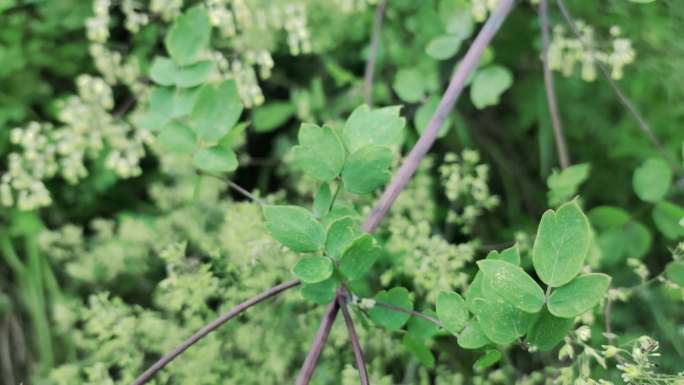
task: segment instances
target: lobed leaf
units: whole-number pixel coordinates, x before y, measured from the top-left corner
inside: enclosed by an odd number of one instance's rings
[[[325,230],[310,212],[303,208],[295,206],[283,206],[265,205],[262,210],[264,215],[266,228],[274,239],[294,251],[301,252],[312,252],[321,250],[325,240]]]
[[[611,279],[607,274],[592,273],[583,275],[576,278],[567,284],[554,290],[548,300],[548,308],[550,313],[558,317],[569,318],[580,315],[597,305],[607,292]]]

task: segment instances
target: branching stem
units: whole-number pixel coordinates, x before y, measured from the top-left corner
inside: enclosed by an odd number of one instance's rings
[[[375,306],[386,308],[386,309],[407,314],[424,319],[432,323],[441,328],[444,328],[443,324],[435,318],[417,311],[411,310],[406,309],[401,307],[381,302],[375,301]]]
[[[273,287],[250,299],[236,306],[199,330],[194,334],[161,358],[151,366],[132,383],[132,385],[141,385],[147,382],[159,371],[169,363],[201,339],[228,321],[255,305],[277,295],[286,290],[299,285],[300,280],[293,280]]]
[[[361,385],[370,385],[362,348],[357,334],[355,329],[354,324],[346,303],[346,299],[342,297],[338,297],[338,300],[349,335],[354,353]]]
[[[325,313],[307,356],[298,376],[296,381],[296,385],[308,385],[310,382],[323,349],[325,343],[334,323],[338,312],[340,308],[338,298],[337,296],[328,306]]]

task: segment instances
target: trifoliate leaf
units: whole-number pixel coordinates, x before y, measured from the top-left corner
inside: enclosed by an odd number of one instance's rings
[[[457,341],[459,346],[465,349],[478,349],[492,343],[483,332],[478,320],[475,318],[473,318],[468,321],[466,325],[459,335]]]
[[[436,302],[436,312],[439,319],[447,330],[455,334],[459,333],[463,328],[468,320],[469,316],[466,303],[460,295],[454,292],[441,292],[438,296]]]
[[[317,283],[327,279],[333,274],[333,266],[330,258],[319,256],[314,256],[310,257],[305,257],[299,260],[292,269],[292,273],[304,283]]]
[[[539,351],[546,352],[551,350],[564,339],[572,327],[574,322],[573,318],[562,318],[554,316],[545,308],[537,315],[535,320],[531,323],[527,336],[527,340],[530,345],[536,347]]]
[[[485,355],[482,356],[474,363],[473,368],[476,371],[481,371],[487,368],[492,366],[498,362],[499,362],[502,357],[502,353],[497,350],[488,350]]]
[[[325,239],[325,231],[323,227],[310,212],[303,208],[295,206],[283,206],[265,205],[263,209],[266,227],[272,237],[285,246],[294,251],[301,252],[314,252],[322,249]]]
[[[325,182],[329,182],[339,175],[345,163],[346,154],[344,146],[339,138],[332,128],[327,126],[321,127],[311,124],[301,124],[298,135],[299,145],[293,148],[293,152],[295,164],[300,168],[308,175],[317,180]]]
[[[570,281],[580,272],[588,252],[590,244],[590,229],[588,220],[577,203],[573,201],[560,206],[557,211],[549,210],[544,213],[539,225],[533,249],[533,263],[536,271],[542,281],[548,285],[554,287],[562,286]]]
[[[374,323],[391,331],[399,331],[405,323],[410,319],[410,314],[390,309],[376,305],[370,311],[370,317]],[[380,291],[375,297],[375,301],[391,305],[405,309],[408,311],[413,311],[413,306],[408,290],[402,287],[396,287],[386,291]]]
[[[547,180],[547,185],[549,189],[548,195],[549,205],[555,207],[567,201],[576,195],[581,184],[586,180],[589,175],[590,168],[589,164],[578,164],[570,166],[563,170],[562,171],[554,170]]]
[[[391,176],[389,169],[392,164],[394,156],[391,150],[386,147],[375,145],[368,145],[351,154],[342,172],[342,178],[345,190],[357,194],[364,194],[372,192],[377,188],[384,185],[388,181]]]
[[[331,257],[336,258],[340,256],[344,250],[362,234],[362,230],[359,221],[354,218],[349,216],[345,216],[337,219],[331,223],[328,229],[325,245],[325,252]]]
[[[439,15],[442,21],[442,23],[447,33],[454,35],[462,39],[467,38],[472,32],[474,25],[472,17],[472,6],[467,0],[441,0],[439,3]]]
[[[200,170],[211,173],[221,173],[234,171],[238,166],[238,161],[235,153],[231,149],[220,146],[214,146],[212,147],[199,149],[193,156],[193,165]]]
[[[673,174],[668,164],[665,160],[658,158],[651,158],[646,161],[634,171],[633,178],[633,187],[636,194],[641,200],[648,202],[657,202],[663,199],[667,193],[672,183]]]
[[[417,339],[407,333],[402,340],[402,344],[406,350],[412,353],[420,363],[428,368],[434,368],[435,364],[435,358],[431,351],[421,340]]]
[[[169,87],[154,87],[151,92],[150,97],[150,112],[159,116],[162,124],[173,118],[179,118],[187,115],[191,112],[199,93],[199,88],[188,88],[180,89]]]
[[[252,109],[252,121],[255,131],[261,133],[270,132],[278,128],[288,121],[292,117],[295,112],[295,108],[292,103],[286,102],[272,102],[262,106]]]
[[[373,264],[382,256],[383,250],[377,245],[375,240],[368,234],[363,234],[347,247],[341,256],[339,268],[342,273],[350,280],[354,280],[360,278],[369,271]]]
[[[404,135],[405,119],[399,115],[400,110],[400,106],[393,106],[376,109],[371,110],[367,105],[361,105],[354,110],[346,121],[343,131],[342,136],[343,141],[349,152],[353,153],[360,149],[369,145],[375,145],[396,148],[402,144],[404,139]]]
[[[419,70],[411,68],[399,70],[395,76],[392,87],[399,97],[399,98],[408,103],[414,103],[419,101],[424,97],[425,91],[425,81],[424,77]]]
[[[684,286],[684,261],[671,261],[667,266],[665,272],[668,279],[673,282],[680,286]]]
[[[445,60],[450,58],[456,54],[461,46],[462,38],[455,35],[442,35],[434,38],[429,42],[425,49],[427,54],[433,58],[439,60]]]
[[[684,208],[675,204],[665,201],[661,201],[656,204],[652,212],[652,218],[659,231],[668,239],[675,240],[684,236],[684,227],[680,225],[680,221],[684,218]]]
[[[496,65],[491,65],[477,71],[473,78],[470,90],[470,94],[471,100],[475,106],[479,109],[498,104],[500,95],[512,85],[513,79],[511,72],[507,68]]]
[[[580,315],[597,305],[604,296],[607,291],[610,284],[611,278],[605,274],[593,273],[580,276],[574,279],[567,284],[558,288],[554,289],[548,300],[548,308],[550,313],[558,317],[569,318]]]
[[[502,260],[490,259],[477,261],[478,266],[482,272],[484,278],[483,285],[484,291],[490,290],[515,307],[526,312],[535,313],[541,309],[545,301],[544,292],[534,280],[523,269],[516,265]]]
[[[217,85],[206,85],[202,86],[190,116],[190,124],[195,130],[200,138],[208,142],[215,142],[219,140],[231,130],[237,122],[241,114],[243,109],[234,80],[226,80]]]
[[[157,138],[157,142],[165,149],[176,154],[187,155],[191,154],[195,151],[196,139],[194,132],[187,126],[177,121],[172,121],[163,127],[163,128]]]
[[[517,244],[513,246],[506,249],[499,253],[497,250],[493,250],[487,255],[486,259],[500,260],[505,261],[514,265],[520,265],[521,259],[518,245]]]
[[[163,57],[156,57],[154,60],[150,69],[150,76],[152,80],[158,84],[166,86],[176,86],[182,88],[194,87],[200,85],[207,79],[213,68],[213,62],[206,60],[184,67],[179,67],[170,59]]]
[[[205,7],[199,5],[193,7],[177,18],[167,34],[164,41],[167,51],[175,63],[181,66],[184,66],[195,63],[198,59],[202,51],[207,48],[209,41],[211,30],[209,16]]]

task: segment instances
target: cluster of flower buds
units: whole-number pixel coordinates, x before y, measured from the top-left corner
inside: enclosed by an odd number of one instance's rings
[[[151,0],[149,5],[149,9],[151,13],[155,14],[160,16],[162,20],[166,21],[170,21],[174,19],[180,15],[183,4],[183,0]]]
[[[580,21],[576,25],[581,34],[580,38],[568,36],[565,28],[561,26],[554,27],[552,39],[550,43],[548,53],[549,67],[562,73],[566,76],[572,75],[579,62],[581,66],[581,78],[586,81],[592,81],[596,79],[598,62],[610,67],[612,79],[622,79],[625,65],[635,62],[635,52],[629,39],[620,36],[620,29],[615,26],[611,28],[610,32],[612,39],[609,50],[600,50],[596,41],[594,28]]]
[[[109,9],[111,5],[111,0],[93,0],[93,11],[94,15],[86,20],[86,33],[89,40],[94,42],[103,43],[107,41],[109,37],[109,28],[110,16]]]
[[[139,11],[141,7],[139,3],[135,0],[122,0],[121,5],[121,9],[125,16],[125,28],[132,33],[136,33],[140,31],[140,28],[148,24],[149,20],[149,16],[145,13]]]

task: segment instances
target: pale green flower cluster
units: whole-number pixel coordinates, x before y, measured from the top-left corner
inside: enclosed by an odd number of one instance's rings
[[[105,166],[122,178],[134,177],[141,173],[139,162],[145,154],[144,144],[151,140],[149,133],[135,130],[130,124],[112,117],[111,112],[114,105],[111,87],[102,79],[81,74],[77,79],[78,95],[69,97],[60,104],[58,118],[62,125],[57,127],[45,123],[31,122],[24,128],[16,128],[12,130],[10,140],[18,148],[8,155],[9,168],[0,178],[0,202],[5,206],[15,206],[22,210],[32,210],[51,204],[51,197],[43,182],[59,175],[69,183],[74,184],[88,175],[87,162],[95,159],[104,153]]]
[[[602,49],[597,41],[593,27],[579,20],[577,27],[581,34],[581,38],[570,36],[564,27],[559,25],[553,28],[553,34],[548,51],[549,68],[562,72],[566,77],[572,75],[578,63],[581,67],[581,78],[586,81],[592,81],[596,79],[597,73],[597,63],[602,63],[609,67],[613,79],[622,79],[624,72],[624,67],[634,62],[636,55],[629,38],[621,37],[620,27],[614,26],[610,29],[611,40],[608,48]]]
[[[467,149],[462,152],[461,157],[453,153],[446,154],[444,162],[439,168],[442,183],[445,189],[446,196],[450,203],[451,209],[447,216],[447,221],[459,225],[463,233],[469,234],[476,221],[486,211],[491,210],[499,205],[499,198],[491,193],[488,185],[489,177],[489,166],[480,162],[480,154],[476,151]]]

